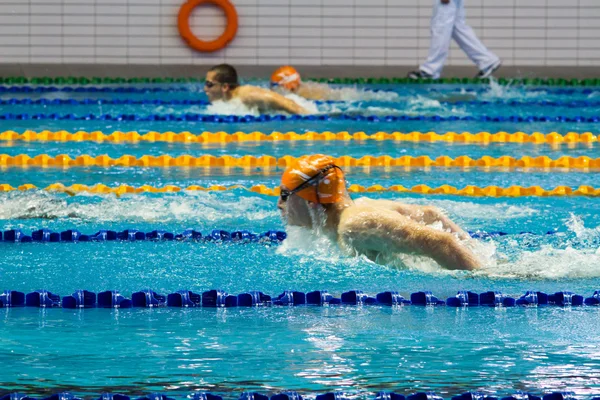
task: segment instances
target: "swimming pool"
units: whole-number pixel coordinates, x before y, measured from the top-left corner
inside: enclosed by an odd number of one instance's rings
[[[79,309],[2,308],[0,357],[11,367],[0,370],[2,392],[22,391],[35,396],[65,390],[87,397],[106,391],[137,395],[155,390],[178,397],[199,390],[232,396],[247,389],[271,394],[288,388],[309,396],[339,389],[360,397],[370,397],[381,389],[406,394],[430,389],[445,397],[473,389],[506,396],[518,389],[538,393],[567,389],[585,397],[599,394],[598,307],[486,308],[347,306],[322,307],[275,307],[215,309]],[[194,242],[0,243],[2,288],[27,292],[43,288],[64,296],[79,288],[97,292],[116,289],[127,295],[147,287],[165,295],[183,288],[201,292],[217,287],[235,294],[257,289],[274,296],[285,290],[327,290],[336,295],[355,288],[371,294],[394,289],[406,297],[415,291],[430,290],[444,300],[462,289],[480,293],[493,289],[517,297],[530,289],[550,293],[569,290],[587,297],[600,288],[600,205],[596,197],[476,197],[381,192],[364,195],[439,206],[469,231],[503,231],[508,235],[482,239],[478,253],[489,261],[485,269],[473,273],[444,271],[428,260],[404,256],[403,265],[381,266],[360,258],[344,258],[329,242],[292,229],[283,244]],[[205,105],[200,85],[111,85],[103,87],[149,88],[153,91],[2,91],[0,130],[128,131],[260,132],[412,132],[596,132],[600,89],[581,87],[474,85],[375,85],[341,86],[339,102],[313,104],[319,120],[258,120],[251,110]],[[96,232],[101,229],[181,232],[190,227],[206,233],[213,229],[263,231],[284,228],[275,207],[276,197],[238,190],[125,195],[67,194],[43,190],[0,192],[2,229]],[[227,143],[97,142],[43,142],[0,140],[0,154],[10,155],[131,156],[298,156],[319,152],[338,157],[389,156],[469,157],[500,156],[600,157],[597,141],[564,144],[414,142],[387,140],[275,141]],[[54,183],[150,186],[230,185],[277,187],[282,167],[51,167],[11,165],[0,167],[1,182],[16,187],[27,183],[43,188]],[[538,168],[348,167],[348,183],[361,185],[498,186],[600,186],[597,169]],[[178,121],[178,116],[220,114],[251,115],[250,122]],[[76,116],[135,115],[139,120],[81,119]],[[175,116],[150,122],[147,116]]]

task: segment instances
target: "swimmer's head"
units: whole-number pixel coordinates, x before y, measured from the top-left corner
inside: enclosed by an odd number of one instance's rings
[[[300,158],[284,171],[281,182],[281,192],[280,201],[285,202],[292,196],[297,196],[309,202],[320,204],[331,204],[336,203],[342,200],[346,192],[344,175],[341,169],[335,165],[335,160],[331,157],[319,154],[306,156]]]
[[[282,66],[273,73],[271,77],[271,87],[281,87],[293,92],[300,86],[301,80],[300,76],[296,69],[290,66]]]
[[[228,100],[231,96],[231,91],[238,87],[239,84],[237,72],[233,66],[226,64],[221,64],[211,68],[206,74],[204,90],[211,102],[219,100]]]

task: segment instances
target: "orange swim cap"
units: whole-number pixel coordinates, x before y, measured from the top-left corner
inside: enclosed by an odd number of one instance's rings
[[[296,69],[290,66],[282,66],[273,73],[271,77],[271,86],[280,86],[292,91],[297,89],[299,87],[301,80],[300,76]]]
[[[345,182],[344,175],[341,169],[335,165],[333,157],[318,154],[316,155],[305,156],[300,158],[284,171],[281,182],[289,191],[310,202],[325,204],[335,203],[341,200],[344,194],[345,188]],[[294,192],[297,189],[305,183],[306,187]]]

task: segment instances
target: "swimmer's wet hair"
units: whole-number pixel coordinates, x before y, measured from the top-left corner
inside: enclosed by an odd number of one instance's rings
[[[236,69],[232,66],[228,64],[220,64],[212,67],[208,72],[216,72],[215,78],[219,83],[224,84],[228,84],[232,89],[239,86],[238,75]]]

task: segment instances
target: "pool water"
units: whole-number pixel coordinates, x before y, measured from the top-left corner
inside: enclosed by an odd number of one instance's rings
[[[231,396],[247,389],[271,394],[288,388],[309,396],[340,389],[362,398],[383,389],[405,394],[430,389],[445,397],[474,389],[505,396],[519,389],[539,393],[568,389],[583,397],[600,394],[599,309],[594,307],[548,308],[332,307],[276,307],[249,309],[179,309],[79,310],[22,308],[0,309],[0,359],[9,367],[0,369],[0,391],[39,395],[68,390],[86,397],[106,391],[137,395],[153,390],[176,396],[200,390]],[[28,292],[43,288],[64,296],[79,288],[97,292],[116,289],[126,294],[148,287],[164,295],[183,288],[200,292],[218,287],[234,294],[257,289],[274,296],[286,290],[327,290],[336,295],[356,288],[371,294],[395,289],[407,298],[413,291],[428,290],[445,299],[460,290],[483,291],[496,290],[516,297],[531,289],[551,293],[567,289],[587,297],[600,288],[600,204],[596,198],[578,197],[488,198],[367,192],[368,197],[439,206],[468,231],[504,231],[508,235],[480,240],[474,251],[486,261],[484,269],[474,272],[448,272],[426,259],[406,255],[392,265],[379,265],[362,258],[346,258],[328,241],[301,230],[288,229],[289,238],[280,245],[188,242],[32,243],[0,243],[0,288]],[[148,232],[157,229],[179,232],[191,227],[206,233],[213,229],[263,231],[285,228],[276,209],[276,198],[240,190],[128,195],[63,194],[44,190],[0,193],[0,230],[77,229],[83,233],[133,228]],[[596,116],[600,91],[592,88],[510,87],[491,85],[381,85],[340,87],[337,103],[309,104],[319,114],[442,116]],[[597,143],[574,145],[418,143],[363,141],[229,143],[225,144],[0,142],[0,154],[99,155],[189,155],[276,156],[323,153],[335,156],[486,156],[600,157]],[[366,131],[417,131],[598,132],[597,123],[440,121],[277,121],[245,123],[72,121],[70,120],[0,120],[0,130],[147,131],[264,131]],[[0,168],[0,184],[47,186],[56,182],[66,184],[146,185],[278,185],[282,168],[252,168],[14,167]],[[486,186],[600,186],[598,170],[554,169],[411,168],[355,167],[345,169],[350,184]],[[10,105],[9,99],[80,99],[207,100],[198,85],[186,85],[182,91],[167,91],[173,85],[160,92],[136,93],[0,93],[1,114],[228,114],[251,115],[254,111],[226,105],[80,104]]]

